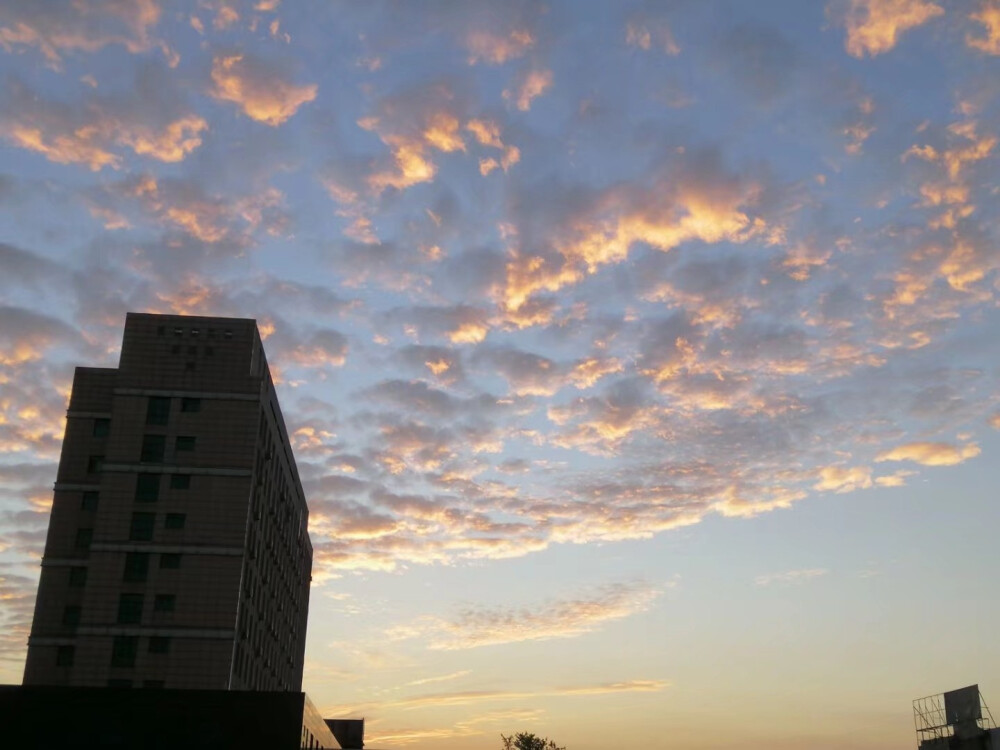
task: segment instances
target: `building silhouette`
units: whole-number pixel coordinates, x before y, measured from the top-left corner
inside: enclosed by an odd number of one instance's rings
[[[118,369],[76,368],[27,656],[24,684],[297,691],[301,688],[312,554],[307,528],[308,510],[255,320],[128,314]]]
[[[106,747],[338,747],[330,728],[301,691],[312,559],[306,502],[255,320],[129,313],[118,368],[77,368],[72,388],[22,686],[0,686],[0,716],[7,737],[20,739],[19,747],[101,746]],[[38,730],[55,709],[62,722]]]

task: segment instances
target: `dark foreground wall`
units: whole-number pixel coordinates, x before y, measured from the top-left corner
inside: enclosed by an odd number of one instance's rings
[[[74,750],[78,748],[106,748],[110,750],[177,750],[293,750],[310,746],[303,739],[304,720],[313,733],[314,747],[338,748],[333,736],[316,716],[303,717],[314,712],[304,693],[189,690],[153,690],[0,685],[0,747],[21,750]]]

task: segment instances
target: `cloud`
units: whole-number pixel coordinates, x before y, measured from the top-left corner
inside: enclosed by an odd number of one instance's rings
[[[495,702],[553,697],[574,697],[604,695],[619,693],[656,693],[667,689],[670,685],[667,681],[656,679],[635,679],[616,682],[579,685],[518,691],[496,690],[463,691],[429,694],[371,704],[335,706],[324,710],[326,714],[347,715],[357,715],[377,709],[395,707],[407,710],[419,709],[428,707],[461,706],[487,702]]]
[[[154,39],[150,34],[160,21],[161,9],[157,0],[136,0],[124,3],[113,0],[81,0],[71,3],[14,3],[6,6],[0,13],[0,45],[8,52],[23,47],[37,47],[51,65],[59,67],[64,52],[95,52],[107,46],[120,44],[133,54],[143,53],[157,44],[170,59],[174,55],[165,44]]]
[[[528,29],[518,28],[504,34],[488,30],[476,30],[468,32],[465,36],[463,43],[468,53],[468,62],[471,66],[481,62],[493,65],[499,65],[513,59],[521,57],[535,45],[536,40]]]
[[[819,470],[819,480],[813,487],[818,491],[831,491],[837,493],[853,492],[859,489],[866,489],[872,487],[871,471],[869,467],[858,466],[849,468],[838,466],[827,466]]]
[[[779,573],[765,574],[757,576],[754,580],[755,585],[763,587],[769,586],[773,584],[785,585],[800,584],[819,577],[827,575],[829,571],[825,569],[799,569]]]
[[[174,98],[164,83],[166,74],[159,68],[152,66],[145,69],[137,78],[134,91],[128,96],[90,97],[83,103],[70,105],[45,100],[16,81],[8,84],[6,111],[0,117],[4,138],[17,147],[37,152],[54,162],[64,164],[83,164],[95,172],[107,167],[122,169],[126,163],[122,151],[126,149],[137,155],[167,163],[180,162],[201,145],[209,124],[203,117],[188,110],[184,103]]]
[[[979,455],[981,451],[978,445],[972,442],[956,446],[949,443],[937,442],[912,442],[903,444],[889,450],[880,452],[875,458],[875,462],[896,461],[909,461],[927,466],[947,466],[956,465]]]
[[[530,69],[518,75],[513,87],[503,91],[503,98],[521,111],[530,111],[532,101],[543,94],[551,88],[553,81],[553,75],[551,70],[541,69]]]
[[[901,34],[919,26],[936,17],[945,14],[942,7],[928,0],[851,0],[844,18],[847,34],[845,46],[848,53],[855,57],[875,56],[889,51],[895,47]]]
[[[214,55],[211,73],[213,85],[209,93],[217,99],[234,103],[251,119],[275,127],[280,126],[294,115],[303,104],[313,101],[317,97],[318,86],[314,84],[297,84],[292,82],[280,67],[243,53],[223,54]]]
[[[525,641],[577,637],[593,631],[610,621],[621,619],[649,609],[662,591],[645,583],[617,583],[599,588],[592,594],[569,600],[557,600],[533,609],[491,608],[475,607],[464,610],[453,620],[444,620],[433,618],[390,632],[388,636],[402,635],[408,638],[416,636],[429,639],[428,649],[437,650],[460,650]]]
[[[676,56],[680,54],[681,49],[677,43],[671,29],[667,23],[661,19],[646,19],[639,16],[626,23],[626,44],[647,51],[657,47],[667,55]]]
[[[965,39],[968,46],[981,52],[992,55],[1000,55],[1000,4],[995,0],[983,0],[979,10],[970,14],[969,19],[981,25],[984,29],[977,35],[967,34]],[[984,30],[986,36],[982,35]]]

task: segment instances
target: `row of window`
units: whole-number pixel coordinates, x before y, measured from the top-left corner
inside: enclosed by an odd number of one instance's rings
[[[116,623],[121,624],[140,624],[143,606],[143,594],[126,593],[120,595]],[[76,629],[80,624],[82,609],[80,605],[73,604],[64,606],[62,623],[65,628]],[[158,594],[154,596],[153,613],[168,613],[175,611],[176,595],[172,594]]]
[[[151,396],[147,401],[146,424],[164,426],[168,424],[172,401],[172,397]],[[197,397],[181,397],[180,412],[187,413],[195,413],[201,411],[201,399]]]
[[[152,541],[156,524],[156,514],[148,512],[133,512],[130,525],[129,541]],[[93,528],[87,527],[77,528],[75,539],[75,547],[80,550],[90,549],[93,539]],[[170,530],[179,530],[185,528],[186,520],[186,513],[165,513],[164,518],[163,528]]]
[[[119,668],[129,668],[134,667],[139,645],[139,638],[135,636],[118,636],[113,640],[111,666]],[[56,655],[56,667],[72,667],[75,659],[75,647],[71,645],[57,646]],[[163,636],[153,636],[148,639],[147,649],[150,654],[169,654],[171,638]],[[131,687],[131,680],[125,680],[123,685],[120,680],[111,680],[108,687]],[[154,685],[147,684],[146,687],[163,687],[162,681],[147,681],[147,683],[159,683]]]
[[[140,457],[140,462],[149,463],[162,463],[164,459],[167,439],[165,435],[148,435],[143,435]],[[177,436],[174,443],[175,451],[180,452],[186,452],[195,450],[197,439],[193,436]]]
[[[137,479],[135,498],[136,502],[155,502],[159,499],[160,483],[160,474],[138,474]],[[80,510],[88,512],[93,512],[97,510],[99,502],[99,491],[88,490],[81,493]],[[171,489],[185,490],[190,488],[191,476],[187,474],[171,474],[169,485]]]
[[[185,333],[185,328],[178,326],[172,328],[173,337],[183,337]],[[197,338],[201,335],[203,329],[197,328],[190,328],[187,332],[190,337]],[[233,333],[231,329],[223,329],[220,333],[221,337],[228,340],[233,338]],[[215,328],[209,328],[204,330],[208,339],[216,338],[217,332]],[[157,336],[166,336],[166,326],[157,326]]]

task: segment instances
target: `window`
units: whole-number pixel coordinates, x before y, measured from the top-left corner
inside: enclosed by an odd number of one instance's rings
[[[172,345],[171,350],[171,354],[176,355],[180,353],[180,349],[181,349],[180,345]]]
[[[170,489],[189,489],[190,486],[191,476],[186,474],[172,474],[170,480]]]
[[[181,555],[178,553],[162,553],[160,556],[160,562],[159,567],[163,569],[177,569],[181,567]]]
[[[156,594],[154,601],[153,612],[173,612],[175,608],[176,596],[173,594]]]
[[[143,594],[126,593],[120,595],[119,602],[117,620],[117,624],[139,624],[141,620],[143,604]]]
[[[65,627],[75,628],[79,625],[81,614],[81,607],[78,605],[65,605],[63,614],[62,623]]]
[[[92,543],[93,529],[91,528],[79,528],[76,533],[75,542],[75,547],[79,549],[88,549]]]
[[[87,578],[87,568],[82,566],[74,566],[69,569],[69,587],[82,587],[85,585]]]
[[[232,330],[228,329],[227,329],[223,331],[223,337],[226,339],[232,339],[233,335],[233,334]]]
[[[196,443],[196,438],[192,436],[177,436],[175,446],[176,451],[194,451]]]
[[[129,539],[135,541],[151,541],[153,537],[153,532],[155,524],[155,514],[146,512],[134,512],[132,515]]]
[[[136,502],[154,502],[158,500],[160,481],[160,474],[141,473],[137,475],[135,497]]]
[[[83,491],[81,498],[81,510],[91,512],[96,510],[98,505],[99,495],[98,491]]]
[[[192,337],[196,337],[200,335],[200,329],[196,328],[193,328],[190,330],[190,334]]]
[[[165,680],[143,680],[143,688],[148,689],[161,689],[165,688]]]
[[[166,439],[164,435],[144,435],[141,449],[140,462],[147,462],[162,463],[164,458]]]
[[[137,650],[138,638],[134,636],[116,636],[113,641],[111,667],[134,667]]]
[[[183,529],[185,525],[186,515],[182,513],[167,513],[165,520],[165,529]]]
[[[201,399],[196,397],[183,397],[181,403],[181,411],[190,413],[195,412],[199,412],[201,408]]]
[[[214,347],[210,346],[205,346],[204,351],[205,356],[213,356],[214,354]]]
[[[165,334],[165,326],[162,326],[162,325],[157,327],[157,336],[164,336]]]
[[[93,423],[92,436],[102,438],[107,437],[110,431],[110,419],[106,418],[96,418]]]
[[[194,371],[196,368],[195,362],[193,361],[187,361],[185,364],[185,371]]]
[[[61,667],[69,667],[73,666],[75,651],[74,646],[70,645],[57,646],[56,657],[56,666]]]
[[[148,653],[163,654],[169,653],[170,641],[170,637],[154,636],[149,638]]]
[[[92,455],[88,458],[87,469],[87,474],[99,473],[102,469],[104,457],[103,455]]]
[[[123,581],[128,582],[143,582],[147,580],[148,569],[149,565],[149,553],[129,552],[126,554]]]
[[[170,406],[170,397],[153,396],[148,398],[146,422],[147,425],[167,425],[169,420]]]
[[[107,685],[110,688],[132,688],[132,681],[128,679],[113,678],[108,680]]]

